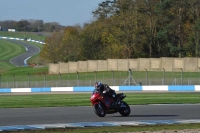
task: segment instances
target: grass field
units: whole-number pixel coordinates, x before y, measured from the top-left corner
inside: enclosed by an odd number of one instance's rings
[[[13,65],[9,62],[11,58],[15,57],[16,56],[25,52],[26,51],[24,47],[20,45],[16,44],[14,44],[5,40],[1,39],[0,40],[0,72],[6,70],[10,69],[16,66]]]
[[[47,36],[41,33],[31,32],[10,32],[0,31],[0,36],[9,37],[20,38],[24,39],[25,38],[31,38],[33,40],[44,41],[44,40],[46,37]]]
[[[26,51],[24,47],[20,45],[11,43],[4,40],[0,40],[0,60],[4,60],[7,61],[16,56],[17,55],[24,53]]]
[[[28,73],[32,75],[39,75],[44,73],[48,73],[48,69],[47,65],[46,67],[34,67],[36,68],[29,66],[25,67],[14,67],[6,71],[1,73],[2,76],[7,76],[15,74],[16,76],[21,75],[27,75]]]

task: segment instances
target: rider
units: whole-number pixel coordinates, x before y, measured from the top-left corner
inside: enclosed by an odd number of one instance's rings
[[[103,84],[100,82],[95,82],[94,86],[96,90],[101,92],[102,93],[106,94],[110,97],[113,98],[117,103],[117,99],[116,95],[115,90],[111,89],[107,84]]]

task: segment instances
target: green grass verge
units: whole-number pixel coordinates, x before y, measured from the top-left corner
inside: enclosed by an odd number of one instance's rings
[[[50,129],[43,130],[25,131],[11,132],[14,133],[70,133],[68,132],[73,133],[121,133],[136,132],[140,132],[144,133],[148,131],[152,132],[155,131],[159,131],[163,133],[165,133],[164,131],[172,130],[176,130],[173,132],[175,133],[180,130],[189,129],[199,129],[200,131],[200,124],[179,124],[175,125],[162,125],[150,126],[152,125],[146,126],[125,126],[107,127],[94,127],[76,128],[68,128]],[[198,133],[193,131],[193,132],[190,133]]]
[[[91,105],[90,100],[91,93],[85,94],[42,94],[22,95],[5,95],[6,93],[1,95],[0,100],[1,101],[0,108],[23,108],[44,107],[52,107],[73,106],[89,106]],[[125,93],[127,96],[124,101],[131,105],[153,104],[183,104],[187,103],[189,104],[200,103],[200,100],[199,93]]]
[[[16,67],[10,63],[6,61],[0,61],[0,73],[4,72],[14,67]]]
[[[25,48],[22,46],[18,44],[13,44],[15,43],[8,42],[4,40],[0,39],[0,50],[1,48],[0,53],[0,60],[8,60],[16,56],[25,52],[26,52]]]
[[[5,76],[10,75],[10,76],[14,74],[17,75],[28,75],[28,73],[32,75],[39,75],[44,73],[48,73],[48,67],[34,67],[28,66],[26,67],[15,67],[8,70],[4,72],[2,72],[2,76]],[[26,78],[28,77],[23,77]]]

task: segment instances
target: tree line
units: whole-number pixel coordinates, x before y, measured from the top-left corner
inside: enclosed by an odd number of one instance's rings
[[[44,48],[41,53],[41,57],[51,62],[57,63],[58,62],[63,62],[83,60],[100,60],[116,58],[120,59],[123,58],[148,58],[171,57],[200,57],[200,0],[105,0],[99,4],[97,9],[93,13],[95,19],[90,23],[86,23],[83,27],[79,26],[69,26],[59,32],[55,32],[52,36],[46,39]]]
[[[62,26],[56,22],[52,22],[44,23],[43,20],[35,20],[31,19],[27,20],[23,19],[19,21],[10,20],[0,21],[1,30],[5,30],[6,31],[8,29],[16,29],[16,31],[31,32],[54,32],[59,31],[65,27],[63,26]]]

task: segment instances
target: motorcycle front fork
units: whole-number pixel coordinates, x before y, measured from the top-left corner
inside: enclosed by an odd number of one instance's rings
[[[101,105],[102,104],[98,103],[98,107],[101,109],[102,109]]]

